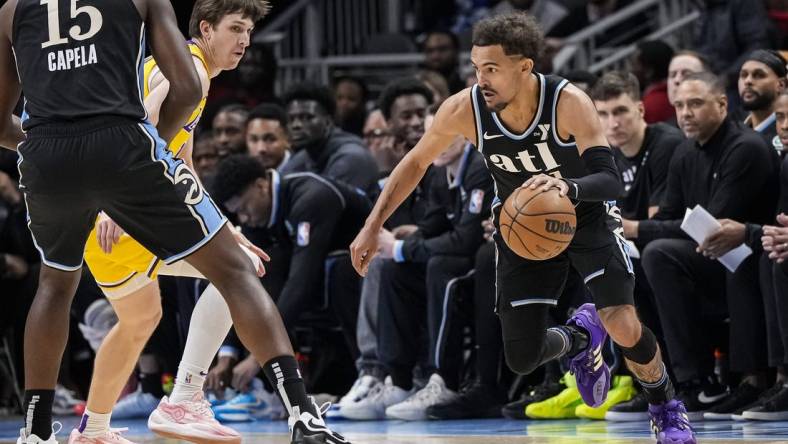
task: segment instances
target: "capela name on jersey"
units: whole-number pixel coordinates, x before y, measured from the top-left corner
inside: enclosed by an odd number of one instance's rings
[[[83,46],[55,51],[48,53],[48,59],[49,71],[53,72],[73,69],[97,63],[97,58],[95,44],[91,44],[88,46]]]

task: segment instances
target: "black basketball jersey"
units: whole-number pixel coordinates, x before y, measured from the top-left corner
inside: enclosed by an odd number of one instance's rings
[[[539,94],[536,112],[526,131],[519,135],[507,128],[504,123],[496,113],[487,109],[481,89],[475,84],[471,91],[477,137],[477,149],[484,155],[487,166],[494,180],[496,197],[492,205],[494,209],[505,201],[513,191],[534,175],[545,174],[560,178],[578,178],[588,174],[573,138],[569,140],[562,140],[557,131],[556,122],[557,103],[562,89],[568,84],[567,80],[557,76],[545,75],[536,73]],[[598,202],[578,202],[576,208],[579,226],[594,216],[604,215],[604,206]],[[578,116],[575,118],[598,118],[595,116]]]
[[[132,0],[18,0],[13,22],[13,48],[25,100],[22,127],[26,130],[43,123],[75,121],[94,116],[119,116],[142,120],[146,118],[142,95],[142,70],[145,50],[144,23]]]

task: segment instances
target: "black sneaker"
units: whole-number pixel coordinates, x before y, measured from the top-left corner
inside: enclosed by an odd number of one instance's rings
[[[744,411],[742,416],[746,419],[768,421],[782,421],[788,419],[788,386],[784,385],[783,388],[761,405],[748,410]]]
[[[505,405],[501,410],[503,416],[510,419],[527,419],[525,412],[525,408],[530,404],[543,401],[559,394],[566,386],[556,381],[546,381],[536,386],[530,393],[525,394],[519,399],[510,403]]]
[[[649,420],[648,403],[645,393],[641,391],[635,397],[628,401],[615,405],[608,410],[605,415],[605,420],[609,421],[624,422]]]
[[[498,389],[482,383],[476,382],[471,385],[463,388],[457,397],[447,403],[434,405],[427,408],[426,414],[429,419],[468,419],[501,418],[501,410],[506,400],[505,395],[502,395]]]
[[[756,407],[760,407],[767,401],[774,396],[783,389],[783,382],[778,382],[773,386],[769,389],[762,393],[757,400],[750,404],[739,409],[732,414],[731,417],[734,421],[747,421],[747,419],[743,417],[743,412],[754,409]]]
[[[288,421],[291,432],[291,444],[350,444],[350,441],[338,433],[334,432],[328,428],[322,417],[330,408],[330,404],[327,403],[320,407],[314,404],[314,398],[310,398],[316,408],[317,416],[314,416],[308,412],[300,412],[298,407],[294,407],[293,414]]]
[[[686,408],[690,422],[702,421],[704,419],[703,414],[722,402],[728,395],[727,390],[722,386],[718,384],[703,387],[696,383],[690,383],[688,384],[683,384],[676,396],[676,398],[682,401]]]
[[[732,419],[732,414],[738,410],[757,401],[759,397],[764,391],[747,383],[741,383],[734,391],[718,404],[704,413],[702,417],[706,420],[728,420]]]

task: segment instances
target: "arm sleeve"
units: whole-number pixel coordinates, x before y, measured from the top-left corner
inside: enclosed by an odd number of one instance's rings
[[[589,173],[588,175],[578,178],[565,179],[569,186],[568,196],[574,200],[587,201],[598,201],[615,200],[624,193],[620,177],[610,148],[599,146],[586,149],[581,156]]]
[[[430,238],[407,238],[402,245],[402,255],[405,260],[422,263],[426,262],[432,255],[447,255],[468,256],[473,255],[483,241],[483,234],[482,221],[489,217],[493,194],[493,186],[491,178],[486,170],[478,170],[468,177],[465,187],[469,191],[457,220],[447,231]]]

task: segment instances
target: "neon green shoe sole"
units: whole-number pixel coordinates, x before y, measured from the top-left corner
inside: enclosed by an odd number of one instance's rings
[[[631,376],[614,376],[611,387],[607,399],[601,406],[594,408],[590,407],[584,404],[577,406],[575,412],[576,417],[595,420],[604,420],[606,412],[615,405],[631,400],[637,393],[632,380]]]
[[[557,395],[541,402],[531,404],[526,407],[525,414],[532,419],[567,419],[576,418],[575,412],[578,406],[583,403],[580,393],[577,389],[576,382],[573,376],[568,373],[561,379],[567,387]]]

